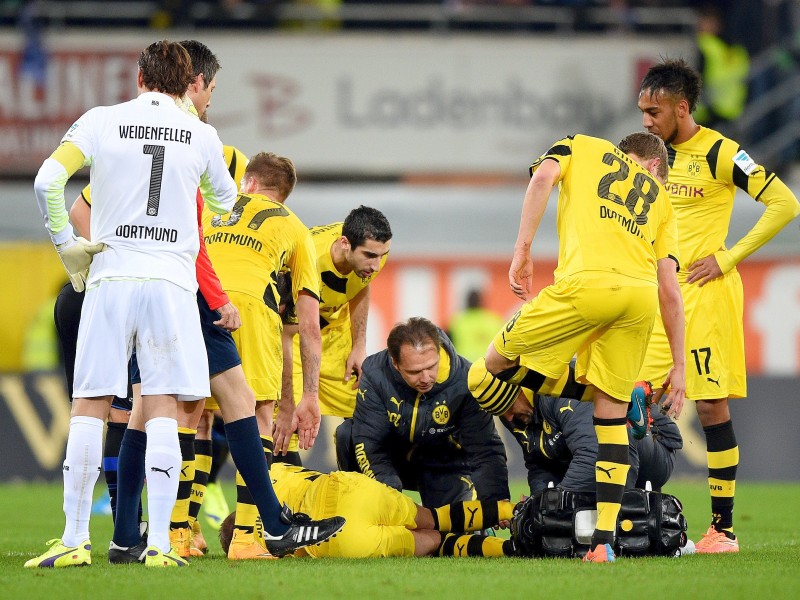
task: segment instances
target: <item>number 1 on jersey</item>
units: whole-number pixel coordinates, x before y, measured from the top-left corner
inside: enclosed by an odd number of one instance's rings
[[[143,153],[152,155],[152,160],[147,207],[146,215],[150,216],[158,216],[163,171],[165,147],[158,145],[144,145],[143,149]]]

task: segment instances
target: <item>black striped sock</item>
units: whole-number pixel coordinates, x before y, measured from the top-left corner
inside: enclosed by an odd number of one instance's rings
[[[711,499],[712,525],[719,531],[724,531],[733,534],[733,513],[737,467],[739,462],[739,451],[731,420],[722,423],[703,428],[706,437],[707,445],[708,479]]]
[[[498,501],[462,501],[436,508],[432,510],[436,530],[444,532],[473,532],[496,526],[499,521]]]
[[[535,392],[539,390],[546,378],[543,374],[537,372],[521,366],[514,366],[496,373],[494,376],[499,379],[531,390]]]
[[[461,535],[448,532],[444,537],[437,553],[440,556],[465,557],[497,557],[513,555],[513,545],[510,540],[506,540],[497,537],[468,534]]]
[[[189,519],[190,523],[198,517],[203,501],[208,482],[209,475],[212,459],[212,444],[211,440],[201,440],[195,439],[195,476],[191,493],[189,509]]]
[[[625,417],[614,419],[604,419],[592,417],[598,441],[598,451],[595,469],[597,512],[597,524],[591,540],[591,548],[595,548],[598,544],[613,543],[628,471],[630,467],[628,450],[629,444]]]

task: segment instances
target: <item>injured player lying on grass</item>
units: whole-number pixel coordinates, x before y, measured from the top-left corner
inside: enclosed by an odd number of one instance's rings
[[[336,537],[317,546],[308,547],[294,556],[358,558],[405,556],[477,556],[494,557],[514,555],[513,544],[510,540],[474,533],[500,525],[506,526],[511,518],[514,505],[508,501],[470,501],[458,502],[431,510],[416,504],[407,496],[360,473],[337,471],[327,474],[276,462],[270,470],[277,497],[294,511],[307,514],[313,520],[329,513],[345,516],[346,524]],[[234,512],[223,522],[219,533],[222,549],[226,554],[234,533]],[[262,544],[261,532],[257,526],[255,538]]]

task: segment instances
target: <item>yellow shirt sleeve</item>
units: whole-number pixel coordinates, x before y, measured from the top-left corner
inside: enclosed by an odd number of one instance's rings
[[[792,191],[773,173],[766,171],[762,166],[754,165],[754,169],[748,174],[746,181],[740,183],[737,179],[743,177],[742,171],[731,173],[734,183],[758,201],[762,202],[767,208],[751,230],[730,249],[717,251],[714,255],[723,273],[729,272],[740,262],[763,246],[790,222],[800,214],[800,204]]]
[[[663,188],[659,194],[657,202],[663,202],[666,207],[666,216],[657,234],[654,246],[657,261],[663,258],[673,258],[680,269],[677,222],[669,196]]]
[[[299,231],[299,238],[296,249],[287,262],[292,274],[292,297],[296,302],[299,291],[305,291],[320,299],[319,278],[317,267],[315,248],[309,230],[303,227],[305,231]]]

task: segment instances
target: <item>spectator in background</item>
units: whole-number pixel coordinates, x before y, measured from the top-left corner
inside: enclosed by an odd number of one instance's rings
[[[343,3],[342,0],[294,0],[290,2],[299,8],[299,14],[303,15],[302,20],[294,19],[285,19],[280,22],[281,29],[300,30],[322,30],[326,31],[339,29],[341,26],[341,22],[339,14]]]
[[[450,323],[448,334],[459,354],[471,362],[483,356],[497,331],[503,326],[504,320],[500,315],[482,306],[482,297],[479,289],[471,289],[467,295],[465,308],[460,312],[454,315]]]
[[[281,2],[274,0],[218,0],[202,4],[185,0],[161,0],[158,7],[150,16],[150,27],[157,29],[166,29],[174,27],[269,27],[274,27],[277,21],[276,8]]]
[[[715,5],[707,4],[698,11],[697,32],[697,45],[699,53],[699,70],[705,83],[696,114],[697,122],[709,127],[725,129],[725,125],[735,121],[745,109],[748,93],[748,80],[750,65],[748,50],[740,45],[728,42],[724,33],[723,22],[720,10]]]
[[[24,78],[28,78],[35,87],[37,98],[42,96],[46,82],[48,54],[41,38],[45,23],[41,15],[43,4],[37,1],[29,1],[20,9],[18,26],[24,37],[24,43],[19,67],[20,73]]]

